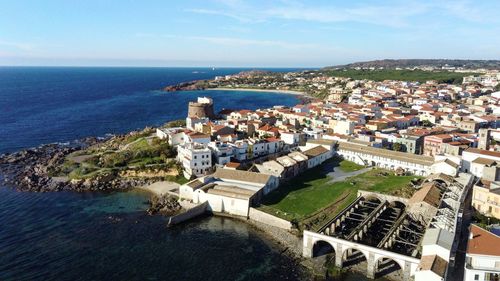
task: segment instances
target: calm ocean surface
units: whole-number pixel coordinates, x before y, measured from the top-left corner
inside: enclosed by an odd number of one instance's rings
[[[0,280],[283,280],[302,280],[288,258],[282,255],[265,240],[262,235],[243,223],[223,218],[205,218],[171,229],[165,229],[165,219],[160,216],[147,216],[144,211],[149,194],[137,191],[106,193],[75,193],[69,192],[38,194],[17,192],[7,187],[0,186]],[[216,108],[254,109],[278,104],[293,105],[299,101],[291,95],[223,91],[167,93],[158,90],[168,85],[195,79],[205,79],[238,72],[243,69],[161,68],[72,68],[0,67],[0,154],[51,142],[64,142],[87,136],[101,136],[107,133],[121,133],[186,117],[187,102],[202,94],[214,98]]]

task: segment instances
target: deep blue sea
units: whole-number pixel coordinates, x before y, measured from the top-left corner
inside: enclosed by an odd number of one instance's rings
[[[149,194],[137,191],[106,193],[20,193],[7,187],[0,187],[0,280],[259,280],[298,279],[288,258],[282,255],[265,240],[262,235],[243,223],[223,218],[204,218],[179,227],[167,229],[163,216],[147,216],[144,211]],[[171,120],[186,118],[187,102],[202,94],[214,98],[216,108],[243,108],[254,109],[278,104],[293,105],[298,102],[295,97],[288,95],[222,91],[169,93],[158,91],[163,87],[180,82],[240,72],[242,69],[160,68],[64,68],[0,67],[0,154],[51,142],[64,142],[87,136],[100,136],[110,133],[121,133],[151,125],[159,125]]]
[[[164,216],[146,216],[148,194],[140,191],[101,193],[36,193],[18,192],[0,185],[0,280],[237,280],[301,280],[289,258],[280,254],[264,236],[244,223],[219,217],[203,218],[181,226],[167,229]],[[187,102],[202,94],[214,98],[216,108],[255,109],[279,104],[293,105],[298,102],[294,96],[268,93],[217,91],[166,93],[158,90],[168,85],[195,79],[205,79],[238,72],[243,69],[163,68],[66,68],[0,67],[0,154],[52,142],[64,142],[87,136],[102,136],[108,133],[121,133],[186,117]],[[292,69],[275,69],[275,71],[288,71]],[[354,275],[353,280],[360,280]]]

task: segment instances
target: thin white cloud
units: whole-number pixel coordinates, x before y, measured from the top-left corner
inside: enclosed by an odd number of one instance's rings
[[[185,12],[187,12],[199,14],[211,15],[222,16],[234,19],[238,21],[244,23],[261,22],[264,20],[258,19],[254,19],[245,15],[232,12],[228,12],[219,10],[207,9],[186,9]]]
[[[314,48],[319,47],[315,44],[307,44],[287,42],[286,41],[266,40],[244,39],[240,38],[224,37],[199,36],[189,36],[185,38],[196,40],[201,40],[209,42],[214,44],[234,46],[260,46],[277,47],[291,49],[295,49]]]
[[[32,51],[35,47],[34,45],[27,43],[16,42],[0,40],[0,46],[12,47],[20,50],[27,51]]]
[[[430,6],[421,2],[408,1],[401,4],[385,5],[367,5],[355,4],[349,7],[340,7],[333,5],[312,5],[306,2],[305,3],[294,1],[282,1],[278,4],[266,5],[262,7],[251,7],[243,5],[234,4],[232,0],[230,3],[225,5],[219,9],[187,9],[186,12],[228,17],[244,23],[253,22],[262,22],[274,19],[295,20],[325,23],[346,22],[357,22],[381,25],[393,27],[408,26],[408,18],[426,12]]]

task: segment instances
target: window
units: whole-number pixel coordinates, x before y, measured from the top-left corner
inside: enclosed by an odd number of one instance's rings
[[[479,280],[479,275],[477,274],[474,275],[474,280]]]

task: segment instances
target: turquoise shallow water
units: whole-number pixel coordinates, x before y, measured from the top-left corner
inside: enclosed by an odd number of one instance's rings
[[[140,191],[108,193],[22,193],[0,186],[0,280],[261,280],[298,279],[288,258],[280,255],[256,232],[243,223],[221,218],[205,218],[170,230],[165,227],[165,217],[149,216],[144,212],[149,194]],[[165,93],[157,90],[167,85],[194,79],[204,79],[236,72],[240,69],[223,69],[212,71],[208,69],[164,68],[16,68],[0,67],[0,154],[49,142],[64,142],[86,136],[101,136],[107,133],[120,133],[150,125],[158,125],[171,120],[185,118],[187,111],[187,102],[201,95],[208,95],[214,98],[216,109],[268,107],[277,104],[293,105],[298,102],[294,96],[245,92],[197,92]]]
[[[160,216],[149,216],[144,212],[149,194],[143,192],[97,193],[21,193],[5,188],[0,188],[0,216],[2,223],[0,230],[0,280],[271,280],[276,279],[299,280],[299,276],[288,259],[263,240],[260,234],[243,223],[223,218],[205,218],[174,228],[166,228],[166,219]]]
[[[243,223],[223,218],[205,218],[178,227],[167,229],[165,218],[158,216],[149,216],[144,212],[149,194],[141,191],[106,193],[28,193],[15,191],[0,184],[0,280],[304,280],[288,257],[281,255],[263,235]],[[222,91],[167,93],[157,90],[169,84],[238,72],[242,69],[221,69],[159,68],[70,68],[0,67],[0,153],[7,152],[51,142],[64,142],[87,136],[101,136],[107,133],[122,133],[149,125],[158,125],[170,120],[185,118],[187,111],[187,102],[202,94],[214,98],[216,108],[254,109],[278,104],[293,105],[298,102],[295,96],[266,93]],[[349,275],[347,280],[364,280],[358,275]]]

